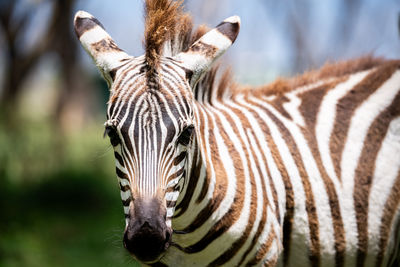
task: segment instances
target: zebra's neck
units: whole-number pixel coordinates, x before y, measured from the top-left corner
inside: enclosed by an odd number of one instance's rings
[[[248,234],[255,229],[246,229],[246,222],[250,219],[255,221],[255,226],[263,224],[267,227],[272,221],[277,222],[278,228],[283,220],[276,210],[284,212],[284,208],[274,207],[279,203],[285,204],[285,199],[273,201],[271,194],[257,192],[260,188],[268,186],[263,177],[255,177],[249,166],[256,164],[256,162],[248,162],[248,155],[244,154],[246,150],[238,147],[250,147],[254,141],[247,138],[239,138],[243,135],[242,131],[247,125],[235,124],[235,114],[220,107],[216,108],[209,105],[198,104],[196,108],[197,132],[188,166],[187,181],[179,199],[172,225],[177,230],[182,234],[175,235],[174,241],[185,248],[182,249],[194,252],[200,247],[202,243],[207,244],[217,237],[218,233],[222,234],[235,235],[235,233],[229,233],[231,228],[233,232],[238,232],[248,231]],[[257,210],[257,214],[250,214],[251,210]],[[228,225],[222,223],[227,221],[232,223]],[[257,186],[253,185],[253,181],[258,182]],[[271,192],[270,188],[266,192]],[[281,229],[276,230],[280,233]]]

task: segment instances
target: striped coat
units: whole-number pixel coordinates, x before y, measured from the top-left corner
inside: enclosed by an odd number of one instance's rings
[[[123,245],[141,263],[157,266],[255,266],[398,266],[400,243],[399,231],[400,171],[400,62],[367,58],[331,65],[289,80],[280,80],[259,88],[247,88],[234,83],[228,71],[217,79],[216,68],[210,66],[234,41],[239,31],[239,19],[232,16],[208,32],[203,28],[192,33],[190,19],[176,2],[147,0],[146,7],[145,56],[132,58],[119,48],[96,19],[86,12],[79,11],[75,18],[75,30],[84,47],[92,57],[110,86],[110,99],[107,112],[106,131],[113,146],[126,220]]]

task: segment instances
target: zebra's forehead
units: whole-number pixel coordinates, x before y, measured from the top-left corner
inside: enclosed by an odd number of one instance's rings
[[[191,106],[193,97],[191,89],[186,79],[186,72],[177,62],[169,58],[163,58],[162,62],[156,72],[152,72],[150,76],[147,70],[146,63],[142,60],[135,59],[128,63],[115,73],[115,80],[111,89],[110,99],[108,105],[107,115],[108,119],[122,119],[122,113],[126,115],[126,111],[132,111],[143,108],[149,112],[158,113],[172,112],[172,114],[186,117],[192,113]]]

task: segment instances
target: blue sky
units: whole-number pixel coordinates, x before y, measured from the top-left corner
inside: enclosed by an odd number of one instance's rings
[[[286,76],[293,75],[296,70],[294,64],[296,57],[292,36],[293,26],[301,31],[300,35],[308,52],[301,55],[308,58],[308,64],[305,68],[318,67],[328,60],[332,61],[353,58],[369,53],[390,58],[400,58],[400,40],[397,25],[397,18],[400,11],[400,0],[360,0],[360,6],[349,16],[355,16],[348,25],[344,23],[349,15],[345,11],[347,0],[280,0],[218,0],[186,0],[186,8],[193,16],[196,24],[206,23],[210,26],[216,25],[225,18],[235,14],[240,16],[242,21],[240,33],[235,43],[222,59],[232,65],[238,80],[244,83],[259,84],[270,81],[278,76]],[[116,1],[102,0],[78,0],[75,9],[88,11],[100,20],[110,34],[122,48],[131,54],[137,56],[143,53],[142,43],[143,29],[143,9],[142,0],[120,0]],[[41,38],[38,34],[46,24],[46,20],[50,9],[44,5],[39,11],[31,24],[29,38],[26,43],[34,42],[35,38]],[[342,41],[341,30],[347,30],[351,34],[346,42]],[[88,56],[82,56],[89,69],[95,71],[94,67],[90,66]],[[31,4],[40,1],[36,0],[23,0]]]
[[[287,20],[295,16],[313,60],[313,67],[317,67],[327,60],[331,61],[361,56],[366,53],[393,58],[400,58],[400,40],[397,25],[397,17],[400,10],[400,2],[395,0],[363,0],[357,11],[357,16],[351,25],[344,25],[350,29],[351,35],[348,42],[344,43],[339,39],[340,35],[337,31],[338,24],[344,20],[343,4],[347,1],[329,0],[322,1],[314,0],[297,0],[296,6],[291,6],[293,1],[244,0],[202,0],[187,0],[185,9],[192,14],[196,24],[205,23],[211,26],[217,24],[225,18],[235,14],[240,16],[242,21],[241,31],[235,44],[222,59],[232,64],[239,81],[253,83],[262,83],[272,79],[279,75],[292,75],[293,49],[289,36],[290,29],[287,24]],[[117,5],[114,1],[82,0],[77,3],[76,9],[83,9],[93,14],[98,18],[121,47],[131,54],[136,55],[142,54],[143,12],[142,1],[119,0]],[[302,17],[306,13],[307,17]]]

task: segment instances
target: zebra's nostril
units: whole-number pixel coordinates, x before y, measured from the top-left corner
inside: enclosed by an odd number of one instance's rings
[[[171,235],[170,231],[166,230],[166,235],[165,233],[166,239],[165,237],[166,241],[166,242],[170,241],[171,237]]]
[[[151,228],[151,227],[148,221],[145,221],[142,225],[141,227],[142,229],[147,228]]]

